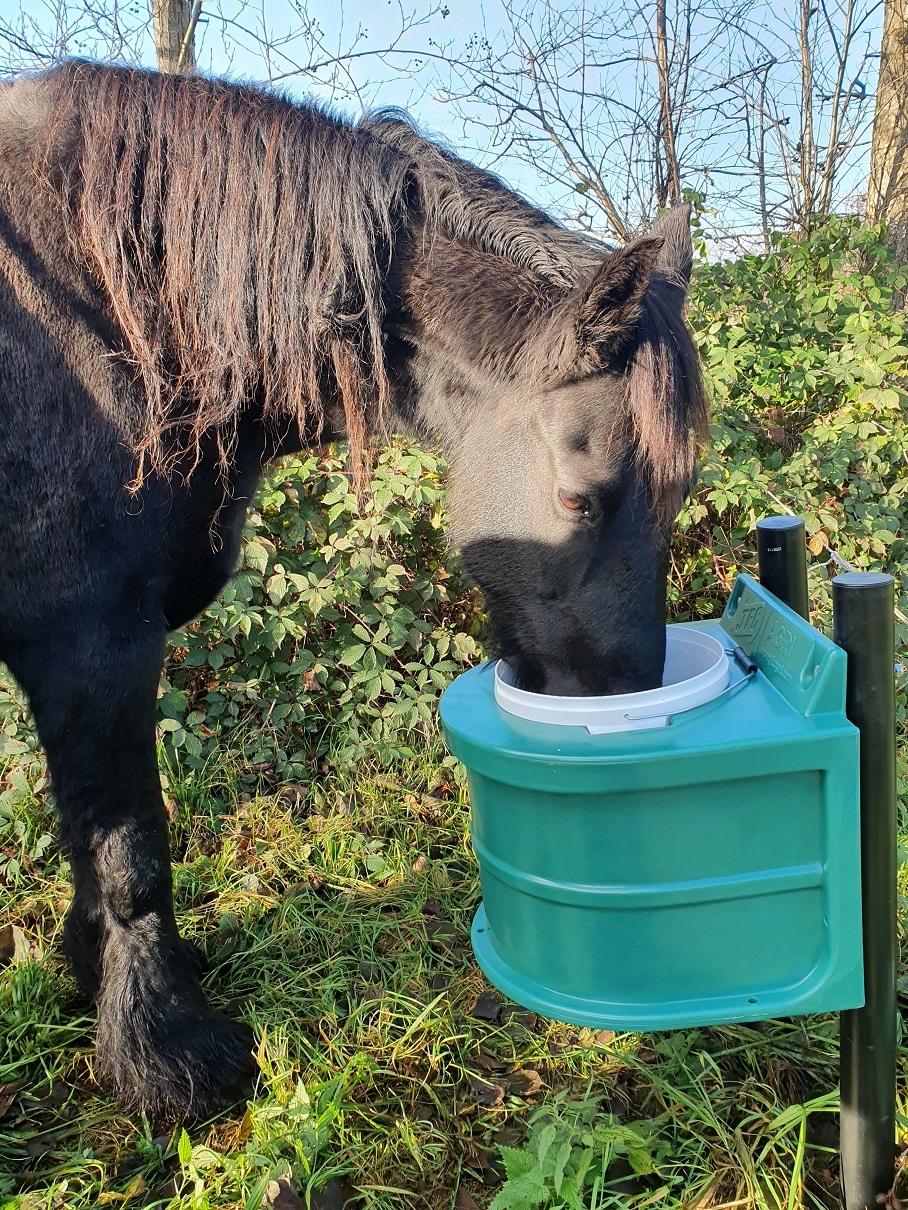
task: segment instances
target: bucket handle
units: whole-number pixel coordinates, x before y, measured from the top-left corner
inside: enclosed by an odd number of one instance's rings
[[[740,679],[728,685],[705,705],[710,705],[724,697],[736,692],[753,678],[758,670],[756,663],[746,654],[740,646],[736,644],[734,648],[724,648],[726,655],[731,656],[743,673]],[[674,715],[670,713],[660,713],[641,715],[625,713],[624,718],[628,721],[644,721],[652,719],[665,719],[665,726],[671,725]]]

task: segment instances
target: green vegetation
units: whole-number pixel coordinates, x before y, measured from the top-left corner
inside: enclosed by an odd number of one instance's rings
[[[0,1204],[31,1210],[92,1210],[96,1207],[243,1208],[341,1205],[383,1210],[550,1210],[781,1209],[836,1205],[836,1022],[820,1018],[653,1036],[617,1035],[548,1024],[492,995],[470,958],[468,931],[478,894],[462,777],[439,743],[435,722],[437,691],[477,654],[482,605],[458,575],[445,549],[442,467],[433,455],[397,444],[380,458],[371,502],[359,516],[337,456],[289,461],[271,475],[250,522],[244,571],[204,619],[176,640],[161,688],[161,765],[170,816],[182,926],[209,954],[211,998],[256,1027],[261,1073],[256,1099],[190,1131],[124,1117],[91,1082],[91,1013],[79,1000],[55,950],[69,893],[66,861],[57,848],[44,766],[17,692],[0,694]],[[808,517],[812,592],[819,619],[828,616],[828,581],[838,558],[900,575],[900,609],[908,614],[908,346],[890,296],[906,282],[886,261],[875,233],[835,221],[806,243],[780,238],[773,254],[699,271],[691,307],[715,401],[713,441],[677,540],[670,607],[677,618],[717,612],[739,567],[753,566],[752,526],[758,516],[787,508]]]

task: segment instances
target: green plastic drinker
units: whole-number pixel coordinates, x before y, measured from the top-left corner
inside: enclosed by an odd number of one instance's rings
[[[472,832],[484,897],[473,926],[473,950],[487,978],[513,1000],[549,1018],[597,1028],[648,1030],[737,1022],[858,1007],[863,1004],[858,767],[858,731],[845,717],[846,653],[749,577],[741,575],[720,620],[669,626],[663,688],[618,698],[551,699],[512,686],[505,665],[487,664],[461,675],[441,696],[441,721],[449,748],[466,766],[472,803]]]

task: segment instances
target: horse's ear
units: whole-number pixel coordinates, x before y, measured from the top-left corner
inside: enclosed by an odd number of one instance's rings
[[[640,320],[644,298],[663,245],[662,239],[648,236],[632,242],[608,256],[588,284],[581,288],[575,314],[578,361],[600,365],[619,353],[632,341]]]
[[[693,248],[690,229],[691,207],[689,203],[679,203],[659,216],[648,233],[649,237],[657,238],[663,241],[662,249],[656,261],[656,267],[669,281],[686,289],[690,278],[693,262]]]

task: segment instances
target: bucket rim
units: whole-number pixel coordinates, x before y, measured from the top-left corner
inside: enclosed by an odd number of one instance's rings
[[[518,688],[508,677],[509,667],[503,659],[496,662],[494,692],[497,705],[507,714],[530,721],[560,726],[584,726],[591,732],[631,730],[667,725],[671,716],[708,703],[723,692],[728,684],[731,668],[731,648],[710,634],[680,626],[666,627],[666,666],[670,661],[672,648],[677,656],[679,649],[696,649],[708,657],[693,676],[634,693],[590,696],[540,694]]]

